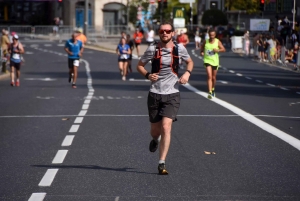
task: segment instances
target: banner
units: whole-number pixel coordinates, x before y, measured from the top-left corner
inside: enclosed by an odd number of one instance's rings
[[[250,19],[250,31],[269,31],[270,23],[270,19]]]

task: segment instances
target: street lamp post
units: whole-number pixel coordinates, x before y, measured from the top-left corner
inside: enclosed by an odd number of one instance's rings
[[[296,0],[294,0],[293,13],[293,31],[295,28],[295,20],[296,6]]]

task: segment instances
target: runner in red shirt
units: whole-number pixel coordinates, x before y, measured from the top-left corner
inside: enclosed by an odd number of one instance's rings
[[[139,53],[140,49],[139,45],[141,44],[143,36],[142,31],[141,33],[139,29],[136,29],[136,31],[133,35],[133,37],[135,44],[137,52],[137,54],[138,58],[140,54]]]

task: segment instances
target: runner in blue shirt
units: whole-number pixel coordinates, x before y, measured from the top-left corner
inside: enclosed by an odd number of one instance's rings
[[[69,82],[71,82],[72,77],[72,73],[73,75],[72,88],[76,88],[76,82],[78,73],[79,61],[84,49],[81,41],[76,39],[78,35],[75,33],[73,34],[72,35],[72,39],[70,39],[66,42],[64,50],[68,53],[68,58],[69,76]]]
[[[122,76],[122,80],[125,81],[126,79],[128,63],[129,57],[131,53],[130,45],[126,44],[126,38],[122,38],[120,43],[117,47],[116,49],[116,53],[120,56],[118,57],[119,69]]]

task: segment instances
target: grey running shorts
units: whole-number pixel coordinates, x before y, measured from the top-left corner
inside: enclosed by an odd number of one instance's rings
[[[175,121],[177,120],[176,117],[178,111],[180,106],[180,93],[167,94],[167,95],[153,93],[149,91],[147,105],[148,105],[149,121],[152,123],[156,123],[162,120],[162,117],[167,117]]]

